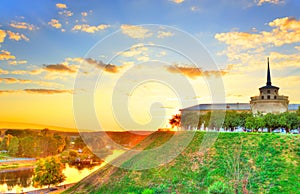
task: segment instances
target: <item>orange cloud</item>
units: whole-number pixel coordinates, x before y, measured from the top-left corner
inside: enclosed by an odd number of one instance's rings
[[[21,29],[27,29],[31,31],[38,29],[38,27],[37,27],[32,24],[31,24],[24,22],[20,22],[12,21],[12,23],[10,23],[10,26],[14,28]]]
[[[51,19],[50,23],[49,21],[48,24],[53,27],[58,29],[62,27],[61,23],[56,19]]]
[[[0,90],[0,96],[1,94],[10,93],[15,93],[19,91],[17,90]]]
[[[50,89],[26,89],[22,90],[0,90],[0,94],[13,93],[20,93],[24,92],[32,94],[60,94],[65,93],[72,94],[73,92],[73,90],[66,90]]]
[[[3,82],[10,84],[13,83],[20,83],[24,84],[27,83],[31,83],[31,80],[20,79],[12,78],[0,78],[0,83]]]
[[[9,39],[11,39],[17,41],[21,40],[22,39],[26,41],[30,41],[28,40],[30,39],[23,34],[17,33],[11,31],[7,31],[7,33],[9,37]]]
[[[56,72],[60,72],[75,73],[77,71],[74,66],[72,67],[73,66],[69,66],[62,64],[52,64],[50,65],[44,65],[43,69],[47,71]]]
[[[16,83],[23,84],[35,84],[43,86],[62,86],[62,84],[54,83],[56,82],[50,82],[40,81],[24,79],[19,79],[10,77],[8,78],[0,78],[0,83],[3,82],[5,82],[7,84],[12,84]]]
[[[4,60],[15,59],[15,56],[11,55],[11,53],[7,51],[3,50],[1,50],[0,56],[0,60]]]
[[[0,29],[0,43],[4,42],[4,40],[6,36],[6,32],[5,31]]]
[[[259,6],[260,6],[265,3],[275,4],[278,5],[276,4],[281,4],[285,3],[285,0],[255,0],[256,4]]]
[[[11,65],[26,64],[28,62],[25,60],[20,60],[18,61],[14,60],[13,61],[9,61],[7,62]]]
[[[122,33],[127,35],[132,38],[139,39],[147,38],[148,37],[152,36],[152,33],[149,32],[149,30],[141,26],[129,25],[121,25],[121,27]]]
[[[238,32],[234,32],[220,33],[215,35],[216,39],[238,49],[242,49],[257,48],[263,45],[269,44],[277,46],[281,46],[287,44],[295,43],[300,42],[300,20],[296,20],[295,18],[291,17],[287,17],[283,18],[279,18],[269,22],[269,26],[274,28],[271,32],[262,31],[258,33]]]
[[[229,72],[226,70],[205,70],[205,71],[200,68],[189,66],[182,66],[175,64],[177,65],[172,66],[168,66],[166,67],[169,72],[174,73],[182,73],[182,74],[187,76],[193,79],[198,78],[196,77],[207,76],[222,76],[227,74]]]
[[[184,2],[184,0],[169,0],[172,1],[173,3],[180,4]]]
[[[57,8],[62,9],[66,9],[67,8],[66,4],[61,3],[57,3],[56,6]]]
[[[55,94],[68,93],[72,94],[74,92],[71,90],[64,90],[48,89],[24,89],[24,91],[28,93],[41,94]]]
[[[98,68],[99,68],[105,71],[105,72],[114,73],[118,73],[120,69],[121,67],[122,69],[122,67],[111,64],[106,64],[101,61],[98,61],[91,58],[88,58],[84,60],[89,64],[91,64]]]
[[[110,25],[102,24],[101,24],[97,26],[91,26],[87,24],[82,24],[80,25],[76,25],[71,29],[74,31],[81,31],[89,33],[94,33],[101,30],[105,30],[105,29],[110,27]]]
[[[9,72],[0,68],[0,74],[8,74]]]

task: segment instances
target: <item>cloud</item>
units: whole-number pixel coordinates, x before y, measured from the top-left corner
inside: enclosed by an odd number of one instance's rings
[[[263,31],[258,33],[238,32],[217,33],[215,36],[216,39],[227,44],[231,46],[239,47],[243,49],[256,48],[262,45],[268,44],[276,46],[281,46],[287,44],[295,43],[300,42],[300,20],[297,20],[293,17],[287,17],[283,18],[279,18],[272,21],[268,23],[269,26],[274,28],[271,32]]]
[[[6,32],[5,31],[0,29],[0,43],[4,42],[4,40],[6,36]]]
[[[19,79],[8,77],[10,78],[0,78],[0,83],[3,82],[10,84],[13,83],[21,83],[22,84],[31,83],[31,80]]]
[[[44,65],[43,69],[47,71],[54,72],[72,73],[76,73],[77,69],[75,66],[70,66],[63,64],[51,64],[49,65]]]
[[[56,19],[51,19],[50,23],[49,21],[48,24],[53,27],[58,29],[62,27],[61,23]]]
[[[62,9],[66,9],[67,8],[66,4],[61,3],[57,3],[56,6],[57,8]]]
[[[85,17],[89,14],[86,12],[81,12],[81,14],[84,18]]]
[[[131,57],[136,56],[142,54],[146,55],[144,54],[146,54],[145,51],[148,51],[148,47],[145,47],[144,44],[138,43],[140,44],[135,44],[130,47],[130,49],[117,53],[125,57]]]
[[[152,35],[153,34],[149,32],[149,30],[141,26],[129,25],[121,25],[121,27],[122,33],[132,38],[139,39],[148,38],[146,37],[151,37]]]
[[[15,59],[15,56],[11,55],[11,53],[7,51],[3,50],[1,50],[0,55],[0,60],[4,60]]]
[[[0,95],[2,94],[11,93],[15,93],[20,91],[17,90],[0,90]]]
[[[0,74],[8,74],[9,72],[0,68]]]
[[[198,12],[202,10],[198,7],[196,6],[192,6],[191,5],[190,10],[194,12]]]
[[[64,86],[61,84],[53,82],[37,81],[35,80],[21,79],[9,77],[7,78],[0,78],[0,83],[3,82],[5,82],[7,84],[13,84],[17,83],[22,84],[36,84],[42,86]]]
[[[47,94],[56,94],[67,93],[71,94],[74,92],[71,90],[65,90],[49,89],[25,89],[23,90],[28,93]]]
[[[21,40],[22,39],[26,41],[30,41],[28,40],[30,39],[23,34],[17,33],[11,31],[7,31],[7,33],[9,37],[9,39],[11,39],[17,41]]]
[[[32,94],[51,94],[49,95],[54,94],[60,94],[64,93],[71,94],[73,93],[73,90],[66,90],[50,89],[25,89],[23,90],[0,90],[0,94],[15,93],[22,93],[24,92]]]
[[[198,77],[205,76],[222,76],[227,74],[229,72],[226,70],[205,70],[205,71],[201,68],[194,67],[190,66],[181,66],[177,64],[173,65],[175,66],[166,66],[167,70],[172,73],[182,73],[182,74],[191,78],[194,79]]]
[[[10,23],[10,26],[14,28],[21,29],[27,29],[31,31],[36,30],[39,28],[37,27],[32,24],[31,24],[24,22],[20,22],[12,21],[12,23]]]
[[[98,61],[91,58],[88,58],[84,60],[89,64],[91,64],[98,68],[99,68],[105,71],[105,72],[112,73],[118,73],[119,71],[122,67],[111,64],[106,64],[101,61]]]
[[[158,31],[157,38],[162,38],[174,36],[174,33],[173,33],[169,31]]]
[[[180,4],[184,2],[184,0],[169,0],[172,2],[178,4]]]
[[[73,14],[74,13],[68,10],[64,10],[59,12],[58,11],[59,15],[62,15],[66,17],[71,17]]]
[[[285,2],[285,0],[255,0],[256,5],[260,6],[266,3],[278,5],[279,4],[284,4]]]
[[[87,24],[79,24],[81,25],[76,25],[71,29],[74,31],[81,31],[89,33],[94,33],[101,30],[105,30],[105,29],[110,27],[110,25],[102,24],[101,24],[97,26],[91,26]]]
[[[11,60],[13,61],[8,61],[8,64],[12,65],[25,64],[28,62],[25,60],[21,60],[17,61],[15,60]]]

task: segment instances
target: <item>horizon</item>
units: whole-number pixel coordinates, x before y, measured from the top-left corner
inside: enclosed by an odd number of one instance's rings
[[[299,1],[294,0],[264,1],[248,0],[237,2],[232,0],[215,2],[188,0],[173,0],[129,2],[117,1],[113,4],[109,2],[73,2],[68,0],[43,2],[29,1],[24,2],[4,0],[0,9],[1,20],[0,27],[0,119],[0,128],[7,126],[25,128],[25,126],[54,127],[67,130],[98,129],[122,131],[133,129],[155,130],[169,127],[168,120],[181,109],[199,104],[220,102],[233,103],[248,103],[251,97],[259,94],[258,88],[265,85],[267,76],[267,57],[269,57],[273,85],[280,87],[280,95],[289,96],[289,104],[300,103],[299,71],[300,63],[300,26]],[[157,10],[161,14],[154,14]]]

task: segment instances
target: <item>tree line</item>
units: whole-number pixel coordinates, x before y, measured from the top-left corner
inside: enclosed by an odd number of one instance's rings
[[[67,137],[63,137],[56,133],[49,133],[49,129],[44,129],[39,132],[34,131],[30,130],[16,130],[10,129],[6,131],[4,136],[0,142],[0,150],[8,150],[9,155],[13,156],[22,157],[44,157],[60,153],[64,150],[67,145],[68,140]]]
[[[266,113],[268,114],[261,114],[261,113],[254,115],[252,113],[244,111],[245,112],[229,111],[210,111],[203,114],[198,113],[200,112],[185,112],[181,115],[179,114],[173,115],[169,122],[172,127],[180,126],[184,129],[192,129],[196,128],[199,129],[203,127],[205,128],[216,129],[224,128],[233,131],[237,127],[241,127],[246,129],[250,129],[254,131],[258,131],[260,129],[267,128],[270,133],[277,128],[284,128],[288,132],[293,129],[297,129],[300,125],[300,109],[296,112],[286,112],[278,114]]]

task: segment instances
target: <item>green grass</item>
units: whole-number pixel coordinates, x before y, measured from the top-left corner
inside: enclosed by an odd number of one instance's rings
[[[300,159],[300,135],[291,135],[248,133],[220,133],[215,143],[205,152],[200,152],[199,149],[205,133],[201,132],[197,132],[192,141],[186,149],[171,162],[151,169],[143,170],[129,170],[108,166],[103,170],[98,171],[82,181],[65,193],[79,193],[83,192],[96,193],[134,193],[138,194],[153,193],[208,193],[209,188],[213,188],[214,183],[223,183],[230,190],[240,193],[245,189],[250,193],[299,193],[300,187],[299,181],[300,171],[299,163]],[[174,134],[161,132],[153,134],[138,145],[147,149],[160,146],[171,138]],[[149,161],[153,156],[137,155],[122,164],[127,167],[133,167]]]

